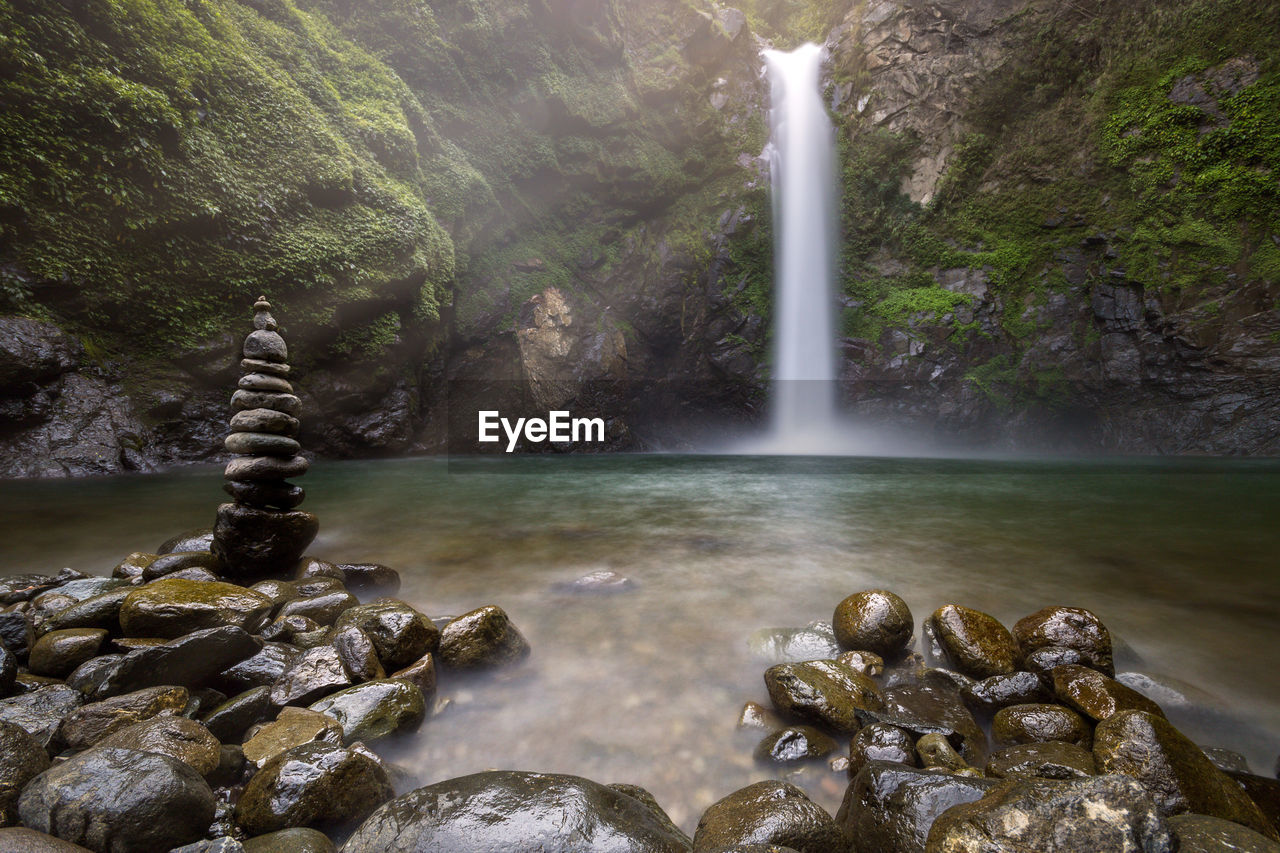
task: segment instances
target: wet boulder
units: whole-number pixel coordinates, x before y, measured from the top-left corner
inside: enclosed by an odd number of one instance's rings
[[[867,764],[848,787],[837,817],[847,834],[856,840],[858,851],[887,851],[891,853],[924,853],[930,829],[939,815],[956,805],[977,801],[996,783],[991,780],[931,772],[894,764],[873,761]]]
[[[215,578],[222,568],[220,561],[209,550],[197,550],[195,551],[180,551],[158,556],[144,568],[142,575],[143,581],[151,581],[196,568],[207,570]]]
[[[987,738],[981,727],[961,701],[956,691],[932,685],[903,685],[883,691],[883,708],[861,712],[864,720],[888,723],[912,733],[918,737],[930,734],[943,734],[957,746],[961,754],[970,765],[981,766],[985,762],[987,751]]]
[[[528,848],[533,838],[544,851],[588,850],[598,853],[689,853],[688,839],[655,814],[648,803],[614,789],[576,776],[508,771],[490,771],[452,779],[418,789],[390,801],[369,816],[343,846],[344,853],[409,853],[421,850],[465,850],[471,853],[500,853]]]
[[[212,528],[207,526],[193,529],[177,535],[161,544],[155,553],[158,555],[164,555],[176,552],[209,551],[213,538]]]
[[[998,750],[990,756],[985,769],[988,776],[996,778],[1015,777],[1032,777],[1052,779],[1080,778],[1095,775],[1097,771],[1092,752],[1074,744],[1056,741],[1014,745]]]
[[[857,776],[863,767],[872,761],[891,762],[915,767],[918,763],[915,747],[915,738],[903,729],[886,723],[870,723],[855,734],[850,743],[848,773],[851,779]]]
[[[810,726],[799,725],[783,728],[769,734],[758,744],[754,752],[756,760],[778,764],[789,764],[822,758],[836,750],[838,746],[833,739],[824,733]]]
[[[119,633],[119,612],[124,600],[135,588],[131,585],[125,585],[82,600],[57,613],[45,623],[45,628],[51,631],[78,628],[98,628]]]
[[[414,684],[398,679],[381,679],[349,687],[313,703],[310,709],[332,718],[341,726],[345,742],[359,741],[370,742],[416,729],[425,718],[426,710],[423,694]]]
[[[976,679],[1013,673],[1017,657],[1017,648],[1008,630],[995,618],[985,613],[958,605],[950,604],[937,609],[923,624],[925,657],[932,663],[952,669]]]
[[[173,685],[195,688],[202,687],[224,670],[257,653],[263,642],[235,625],[195,631],[166,643],[138,648],[94,671],[91,681],[83,688],[90,698],[98,700],[152,686]]]
[[[1172,815],[1167,822],[1178,841],[1177,853],[1280,853],[1280,843],[1242,825],[1215,817],[1193,814]]]
[[[308,705],[331,693],[352,686],[352,680],[337,650],[331,646],[323,645],[308,649],[292,660],[271,687],[270,698],[275,705]]]
[[[387,596],[395,595],[400,589],[401,582],[398,571],[385,565],[368,563],[342,564],[338,566],[342,574],[346,587],[353,593],[360,596],[377,594]]]
[[[251,633],[257,632],[265,623],[272,609],[272,602],[265,596],[234,584],[166,578],[136,589],[123,602],[119,615],[121,626],[126,634],[131,636],[175,638],[199,629],[234,626]]]
[[[1126,777],[1117,775],[1070,780],[1018,779],[1006,781],[976,802],[959,805],[940,815],[928,835],[927,853],[1021,853],[1026,850],[1041,853],[1077,853],[1081,851],[1131,851],[1135,853],[1173,853],[1178,849],[1166,823],[1141,785]]]
[[[997,746],[1009,746],[1019,744],[1054,741],[1071,743],[1089,749],[1093,744],[1091,728],[1082,716],[1069,708],[1053,704],[1027,704],[1007,707],[999,711],[992,720],[992,738]]]
[[[322,830],[336,830],[348,827],[362,820],[394,795],[387,774],[377,762],[358,752],[328,743],[312,743],[289,749],[271,759],[250,779],[236,807],[236,822],[253,836],[293,827],[310,827]]]
[[[821,660],[789,664],[777,664],[764,672],[765,685],[776,708],[784,715],[844,734],[856,732],[861,726],[858,714],[863,710],[883,708],[884,702],[880,689],[870,678],[834,660]]]
[[[186,764],[168,756],[122,748],[94,748],[55,765],[32,780],[22,792],[18,808],[23,825],[99,851],[148,853],[180,846],[200,839],[214,818],[215,796],[201,775]]]
[[[6,697],[13,692],[18,669],[17,657],[0,641],[0,698]]]
[[[362,631],[352,626],[335,629],[328,637],[328,643],[336,649],[343,663],[354,680],[360,682],[384,679],[386,675],[371,639]]]
[[[1056,666],[1050,673],[1056,695],[1060,701],[1095,721],[1101,721],[1122,710],[1140,710],[1164,717],[1164,713],[1156,703],[1129,687],[1093,669],[1078,665]]]
[[[25,731],[44,747],[50,746],[64,717],[70,714],[83,704],[83,696],[77,689],[54,683],[0,701],[0,720],[17,726]]]
[[[20,853],[93,853],[88,848],[24,827],[0,828],[0,850],[22,851]]]
[[[837,640],[842,648],[849,650],[861,650],[873,652],[887,660],[897,660],[909,651],[914,629],[913,617],[906,603],[894,593],[881,590],[869,590],[853,594],[841,601],[834,611],[832,623]]]
[[[115,747],[165,755],[189,765],[202,776],[207,776],[217,768],[220,762],[220,744],[202,724],[184,717],[162,716],[140,722],[111,734],[98,743],[96,749]]]
[[[335,589],[312,595],[293,599],[282,605],[277,613],[281,617],[298,615],[306,617],[323,626],[333,625],[342,612],[359,604],[358,600],[344,589]]]
[[[441,664],[456,669],[488,669],[517,663],[530,655],[530,646],[502,608],[494,605],[488,605],[459,616],[447,623],[441,632],[437,656]]]
[[[266,720],[275,712],[275,706],[270,702],[270,686],[259,686],[251,688],[228,699],[211,709],[201,720],[213,735],[224,744],[232,744],[241,743],[243,736],[249,727]]]
[[[1277,832],[1240,785],[1216,767],[1195,744],[1163,718],[1144,711],[1130,710],[1116,713],[1098,725],[1093,750],[1098,770],[1103,773],[1123,773],[1137,779],[1152,796],[1161,813],[1166,816],[1190,811],[1241,823],[1277,841]]]
[[[438,648],[440,640],[440,631],[429,619],[405,603],[391,598],[380,598],[371,603],[355,606],[343,611],[333,625],[337,629],[348,626],[356,627],[369,636],[385,669],[389,671],[405,667]]]
[[[427,653],[419,660],[400,670],[395,671],[390,677],[407,681],[417,686],[422,693],[426,704],[430,706],[436,694],[437,677],[434,657],[431,653]]]
[[[753,656],[772,663],[789,662],[799,662],[817,659],[832,659],[840,656],[841,650],[831,625],[821,622],[815,622],[803,628],[764,628],[752,633],[748,640],[748,645]]]
[[[961,690],[961,696],[966,705],[976,713],[992,715],[1003,708],[1019,704],[1047,703],[1054,701],[1054,695],[1044,684],[1038,674],[1025,671],[1017,671],[1012,673],[992,676],[965,686]]]
[[[225,693],[235,695],[251,688],[261,686],[271,686],[280,678],[299,654],[299,649],[291,644],[276,642],[265,642],[256,653],[238,662],[221,673],[216,680],[216,686]]]
[[[1072,649],[1079,654],[1080,660],[1061,660],[1057,665],[1065,663],[1082,663],[1103,672],[1109,676],[1115,676],[1112,641],[1109,631],[1093,613],[1082,608],[1066,607],[1047,607],[1018,621],[1014,626],[1013,635],[1023,660],[1038,650],[1047,647]]]
[[[108,634],[104,628],[72,628],[52,631],[41,636],[35,643],[30,652],[29,666],[32,673],[58,678],[65,677],[86,661],[98,654]]]
[[[247,839],[243,843],[244,853],[333,853],[335,847],[328,837],[319,831],[305,827],[299,827],[273,832]]]
[[[853,850],[852,841],[824,809],[812,802],[798,787],[774,779],[753,784],[730,794],[709,807],[700,819],[694,836],[693,847],[694,853],[739,845],[774,845],[790,847],[803,853],[842,853]]]
[[[17,725],[0,721],[0,827],[14,825],[18,820],[17,805],[19,796],[26,783],[50,766],[49,756],[43,745]]]
[[[63,720],[57,738],[61,745],[76,751],[86,749],[112,734],[135,724],[162,715],[175,715],[183,713],[190,700],[190,693],[186,688],[175,686],[159,686],[140,690],[85,705],[74,711]]]
[[[341,725],[331,717],[309,709],[288,706],[281,709],[276,720],[259,728],[243,747],[244,758],[256,767],[261,767],[276,756],[298,746],[314,743],[343,744],[343,731]]]

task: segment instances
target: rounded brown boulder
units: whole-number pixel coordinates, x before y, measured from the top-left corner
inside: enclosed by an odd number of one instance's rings
[[[988,614],[961,605],[947,604],[935,611],[925,622],[923,630],[925,637],[924,647],[926,655],[941,664],[976,679],[1014,673],[1017,656],[1017,648],[1009,631],[996,619]]]
[[[438,656],[441,663],[447,666],[460,669],[476,669],[497,667],[520,661],[530,655],[530,646],[502,608],[489,604],[451,620],[441,632]]]
[[[848,596],[836,607],[833,617],[833,627],[838,642],[844,649],[874,652],[887,660],[897,659],[909,651],[914,627],[913,617],[905,601],[894,593],[882,590],[867,590]]]

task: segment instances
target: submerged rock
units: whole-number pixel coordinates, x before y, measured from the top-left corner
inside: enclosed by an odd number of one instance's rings
[[[832,623],[837,640],[844,649],[871,651],[883,657],[886,661],[900,658],[909,650],[914,630],[913,617],[906,603],[894,593],[881,590],[870,590],[853,594],[841,601],[834,613]]]
[[[775,780],[766,780],[749,786],[732,793],[709,807],[700,819],[693,840],[694,853],[746,845],[778,845],[792,848],[803,853],[846,853],[853,850],[852,840],[824,809],[812,802],[798,787]]]
[[[784,628],[766,628],[753,632],[748,639],[748,645],[754,657],[774,663],[789,662],[800,662],[818,659],[833,659],[840,656],[841,650],[829,623],[815,622],[803,628],[796,629]]]
[[[214,818],[215,796],[203,778],[191,767],[168,756],[122,748],[94,748],[55,765],[32,780],[23,791],[19,801],[19,811],[23,825],[96,850],[123,853],[149,853],[168,849],[200,839]]]
[[[754,755],[757,760],[781,764],[788,764],[821,758],[837,750],[837,744],[832,738],[815,728],[801,725],[784,728],[767,735],[755,749]]]
[[[928,835],[928,853],[1077,853],[1081,851],[1131,851],[1135,853],[1172,853],[1178,848],[1168,827],[1142,786],[1127,777],[1117,775],[1071,780],[1019,779],[1005,782],[976,802],[959,805],[940,815]]]
[[[689,853],[688,839],[655,812],[648,803],[601,784],[575,776],[508,771],[490,771],[452,779],[418,789],[392,800],[375,811],[347,840],[342,853],[413,853],[430,850],[494,853],[528,849],[533,839],[541,850],[604,853]]]
[[[389,779],[379,763],[356,751],[325,743],[312,743],[289,749],[271,759],[250,779],[236,807],[236,822],[251,834],[258,835],[287,828],[308,826],[319,829],[339,830],[361,821],[393,795]]]
[[[1189,811],[1242,823],[1276,841],[1277,832],[1240,785],[1216,767],[1195,744],[1163,718],[1144,711],[1131,710],[1118,712],[1097,726],[1094,755],[1099,771],[1105,773],[1123,773],[1138,780],[1153,797],[1161,813],[1166,816]]]

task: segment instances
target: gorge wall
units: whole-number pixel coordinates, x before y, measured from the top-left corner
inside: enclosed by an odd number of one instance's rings
[[[293,342],[309,447],[333,457],[443,450],[451,416],[478,397],[607,416],[610,448],[683,447],[707,426],[758,419],[768,374],[772,236],[763,162],[767,105],[757,51],[825,39],[830,53],[827,94],[840,131],[843,172],[842,392],[863,419],[908,424],[940,439],[1015,448],[1177,453],[1277,453],[1280,416],[1280,81],[1274,3],[907,0],[748,3],[425,0],[80,0],[52,3],[0,0],[0,69],[0,474],[7,476],[75,476],[214,458],[248,304],[266,292]]]

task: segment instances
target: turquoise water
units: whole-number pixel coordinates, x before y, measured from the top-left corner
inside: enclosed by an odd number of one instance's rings
[[[530,640],[535,654],[521,671],[467,681],[442,677],[441,696],[450,703],[397,756],[427,782],[495,766],[558,771],[645,785],[686,828],[713,800],[772,772],[750,762],[756,735],[734,731],[742,702],[766,699],[760,674],[767,664],[752,658],[745,641],[755,629],[826,619],[843,596],[870,586],[891,588],[906,598],[918,620],[945,602],[961,603],[990,612],[1007,624],[1049,603],[1090,607],[1144,659],[1143,668],[1201,686],[1266,731],[1280,733],[1280,532],[1280,462],[1219,460],[1064,462],[654,456],[497,458],[450,464],[436,458],[317,464],[302,482],[322,527],[312,553],[329,559],[378,561],[398,568],[405,580],[401,596],[432,616],[458,613],[489,602],[502,605]],[[210,522],[222,494],[216,470],[79,482],[0,483],[0,572],[76,569],[105,573],[130,550],[150,550],[174,533]],[[628,576],[636,588],[617,595],[573,596],[553,587],[602,568]],[[796,780],[832,810],[844,788],[843,777],[819,765]],[[1243,743],[1257,771],[1268,770],[1280,746],[1278,735],[1269,747]]]

